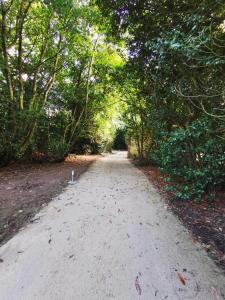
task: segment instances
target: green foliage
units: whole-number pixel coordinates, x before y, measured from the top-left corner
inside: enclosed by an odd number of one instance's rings
[[[69,145],[66,143],[62,141],[55,140],[51,140],[48,147],[48,151],[47,155],[49,159],[50,160],[55,162],[59,162],[64,160],[64,158],[68,155],[69,149]]]
[[[1,139],[0,142],[0,167],[5,166],[16,157],[19,157],[17,156],[18,150],[18,145],[10,143],[9,144],[4,140]]]
[[[179,128],[170,133],[166,132],[162,133],[161,139],[157,141],[157,146],[155,150],[151,152],[151,157],[161,168],[165,172],[171,175],[171,177],[168,181],[172,182],[173,186],[170,186],[175,193],[177,198],[182,199],[188,199],[193,198],[197,201],[199,201],[205,192],[214,193],[216,188],[222,185],[225,179],[225,146],[221,142],[220,138],[214,135],[215,124],[206,118],[202,118],[193,122],[184,128]]]
[[[101,16],[98,7],[87,2],[61,0],[9,1],[5,0],[0,6],[0,123],[1,127],[0,136],[0,160],[2,165],[23,157],[34,156],[39,160],[62,160],[68,152],[73,150],[76,143],[84,137],[89,138],[95,152],[100,144],[110,145],[113,139],[114,129],[110,124],[118,107],[110,104],[114,100],[109,101],[114,86],[116,85],[113,77],[117,70],[123,68],[124,62],[119,46],[108,40],[106,36],[107,23]],[[101,120],[100,115],[104,116]]]
[[[67,124],[67,119],[68,117],[66,111],[62,110],[58,112],[59,111],[54,111],[49,108],[43,112],[39,115],[37,124],[37,128],[30,145],[31,153],[34,153],[34,159],[41,161],[41,160],[46,161],[52,161],[58,162],[64,160],[68,153],[70,148],[69,144],[63,139],[64,129]],[[35,153],[39,153],[40,154],[36,157]]]

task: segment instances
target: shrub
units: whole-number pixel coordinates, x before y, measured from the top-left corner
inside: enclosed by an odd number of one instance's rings
[[[66,143],[62,141],[55,140],[51,140],[48,146],[48,153],[47,151],[48,160],[56,162],[60,162],[63,161],[68,154],[69,149],[69,145]]]
[[[196,121],[184,128],[179,128],[170,133],[163,133],[161,138],[157,143],[157,148],[150,154],[150,158],[154,160],[159,165],[162,170],[170,175],[172,184],[169,188],[173,190],[177,198],[186,200],[187,199],[193,198],[197,201],[201,200],[203,194],[207,191],[212,196],[214,193],[216,188],[222,185],[225,181],[225,148],[223,140],[215,135],[215,130],[210,131],[210,128],[213,128],[214,124],[210,121],[204,118]]]

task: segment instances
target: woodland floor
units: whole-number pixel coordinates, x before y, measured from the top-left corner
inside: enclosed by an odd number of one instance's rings
[[[55,196],[61,192],[71,179],[71,171],[74,170],[76,179],[80,177],[99,156],[70,156],[65,162],[59,163],[46,163],[40,164],[34,163],[16,164],[0,169],[0,245],[2,244],[15,234],[20,228],[28,222],[33,222],[33,216]]]
[[[163,179],[164,175],[154,166],[150,165],[148,166],[143,166],[139,167],[157,188],[167,201],[168,206],[188,229],[191,233],[193,238],[192,240],[195,244],[197,240],[203,245],[209,256],[215,260],[216,264],[220,266],[225,272],[225,191],[218,193],[216,200],[212,203],[203,200],[202,203],[198,204],[193,201],[185,201],[173,200],[173,195],[163,190],[167,184]]]

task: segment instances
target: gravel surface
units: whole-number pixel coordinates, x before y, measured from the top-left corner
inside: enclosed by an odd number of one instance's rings
[[[213,300],[224,299],[225,289],[225,278],[213,262],[206,254],[199,244],[193,244],[188,232],[168,209],[161,197],[142,172],[134,167],[126,158],[126,152],[117,152],[96,161],[86,173],[80,178],[76,184],[68,186],[64,192],[56,198],[36,216],[34,222],[21,231],[7,243],[0,248],[0,300],[60,299],[95,300],[115,299],[122,300],[144,299],[148,300],[157,299],[196,299]]]

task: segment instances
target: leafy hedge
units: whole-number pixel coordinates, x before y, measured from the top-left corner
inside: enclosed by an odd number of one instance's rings
[[[172,132],[165,132],[161,133],[161,137],[156,144],[156,149],[150,155],[153,160],[160,166],[161,170],[170,176],[166,179],[172,184],[167,188],[175,192],[176,198],[185,200],[192,198],[199,202],[206,190],[210,198],[213,198],[215,194],[215,189],[221,186],[225,181],[225,143],[220,137],[215,134],[214,123],[206,118],[202,118],[193,122],[184,128],[179,128]]]

